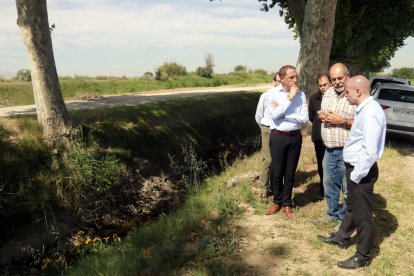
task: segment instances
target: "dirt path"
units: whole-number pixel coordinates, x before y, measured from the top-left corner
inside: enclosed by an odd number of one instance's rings
[[[241,237],[241,257],[244,263],[254,268],[258,275],[360,275],[365,273],[361,270],[351,271],[342,270],[336,266],[337,261],[348,258],[354,252],[355,246],[345,250],[325,245],[317,241],[316,234],[326,234],[334,231],[335,226],[317,224],[316,220],[325,212],[326,202],[316,200],[317,184],[316,167],[315,162],[308,153],[313,151],[313,145],[308,135],[304,140],[301,158],[297,171],[308,172],[315,171],[315,174],[307,176],[310,183],[306,185],[299,183],[294,187],[294,201],[298,207],[295,211],[295,218],[289,219],[281,212],[271,216],[264,215],[264,209],[258,210],[258,208],[245,203],[240,206],[246,211],[232,223]],[[395,144],[399,143],[399,150],[403,155],[408,166],[403,173],[404,183],[414,191],[414,178],[412,174],[414,170],[414,146],[408,139],[406,143],[402,143],[398,138],[391,141]]]
[[[264,91],[271,87],[271,84],[259,84],[247,86],[245,85],[234,86],[224,86],[209,88],[192,88],[186,89],[186,88],[166,90],[124,94],[120,95],[116,95],[104,96],[97,99],[89,100],[76,100],[66,101],[66,105],[69,111],[70,110],[91,109],[105,107],[111,107],[123,105],[135,105],[164,100],[199,96],[216,93],[233,92]],[[24,106],[17,106],[0,108],[0,117],[4,117],[35,114],[36,113],[36,109],[35,105],[26,105]]]

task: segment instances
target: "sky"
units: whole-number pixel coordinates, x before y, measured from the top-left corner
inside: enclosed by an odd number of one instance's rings
[[[226,0],[220,1],[194,0],[48,0],[49,24],[55,24],[52,39],[56,65],[59,76],[87,75],[92,76],[139,76],[148,71],[152,72],[165,62],[176,62],[186,67],[188,71],[195,71],[197,67],[204,66],[207,53],[212,54],[216,65],[214,69],[218,73],[232,72],[236,65],[243,65],[250,69],[264,69],[270,73],[276,71],[285,64],[296,64],[300,48],[298,40],[294,40],[292,31],[288,29],[276,8],[267,13],[260,11],[260,3],[255,0]],[[13,77],[19,69],[29,69],[27,53],[16,22],[17,16],[15,1],[9,0],[0,0],[0,76]],[[392,66],[385,71],[402,67],[414,67],[414,38],[408,38],[405,46],[399,50],[390,62]]]

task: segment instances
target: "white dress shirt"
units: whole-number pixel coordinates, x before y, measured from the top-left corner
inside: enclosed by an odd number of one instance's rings
[[[350,178],[353,182],[358,183],[366,176],[373,165],[381,156],[384,150],[386,127],[386,119],[383,111],[379,103],[375,101],[373,97],[371,96],[357,106],[355,120],[352,125],[349,137],[343,151],[344,162],[351,164],[354,168],[351,174]]]
[[[308,122],[308,106],[306,102],[306,97],[303,91],[299,91],[295,97],[290,101],[287,96],[288,96],[289,92],[284,90],[282,85],[274,87],[276,93],[269,94],[269,98],[268,107],[270,111],[271,109],[270,116],[272,119],[270,123],[270,129],[276,129],[282,131],[292,131],[300,129]],[[271,105],[273,100],[279,104],[275,109]]]
[[[275,87],[269,88],[266,92],[261,95],[257,106],[255,117],[257,124],[267,126],[269,127],[272,119],[271,118],[269,107],[269,101],[271,98],[271,94],[276,92]]]

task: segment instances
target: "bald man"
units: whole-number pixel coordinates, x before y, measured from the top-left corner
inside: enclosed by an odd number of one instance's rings
[[[386,121],[385,116],[381,107],[370,95],[370,88],[369,81],[363,76],[358,75],[348,80],[345,85],[346,89],[345,91],[346,97],[350,104],[357,106],[355,120],[353,123],[347,143],[345,145],[343,152],[346,170],[346,177],[348,189],[347,202],[347,207],[345,216],[337,232],[329,237],[318,236],[318,239],[326,243],[344,247],[348,246],[350,237],[356,229],[357,233],[357,242],[355,255],[346,260],[339,262],[338,266],[345,269],[353,269],[364,266],[368,266],[371,262],[372,256],[373,234],[374,236],[372,213],[373,192],[374,184],[378,178],[379,173],[376,161],[380,158],[384,150],[386,127]]]

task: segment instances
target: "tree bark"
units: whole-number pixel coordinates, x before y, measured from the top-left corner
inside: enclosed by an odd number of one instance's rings
[[[330,54],[335,24],[335,16],[337,0],[308,0],[305,8],[301,39],[301,46],[297,64],[298,76],[300,87],[308,97],[317,91],[316,78],[318,73],[328,71]]]
[[[69,116],[62,95],[55,64],[51,36],[51,32],[49,26],[46,0],[16,0],[17,14],[18,14],[17,23],[20,29],[24,43],[28,52],[29,64],[31,72],[32,82],[38,120],[43,127],[45,141],[50,145],[56,145],[62,137],[66,137],[70,129],[70,125]]]

